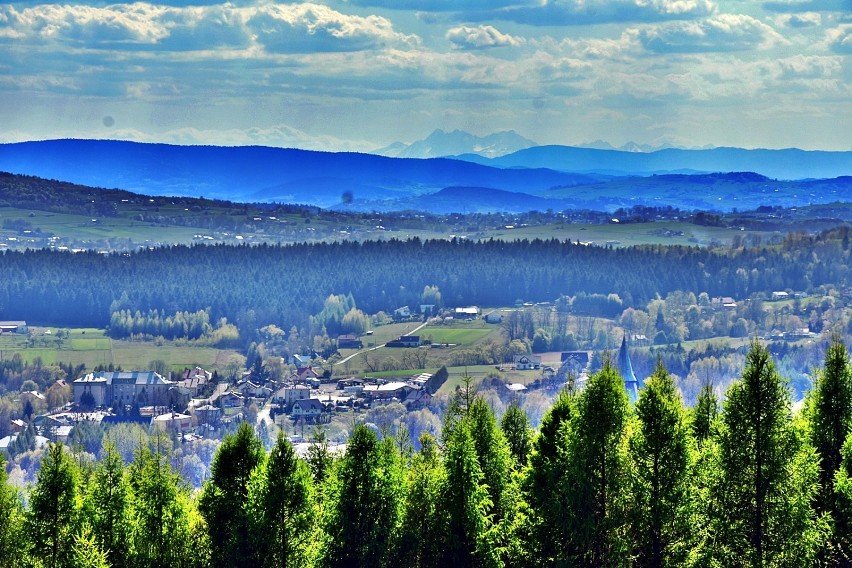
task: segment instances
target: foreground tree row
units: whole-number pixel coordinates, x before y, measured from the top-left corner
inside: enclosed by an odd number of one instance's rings
[[[268,454],[247,423],[220,445],[204,488],[193,496],[156,448],[142,447],[128,466],[107,440],[103,460],[89,464],[60,445],[51,446],[26,501],[0,478],[0,566],[436,566],[770,566],[849,565],[852,548],[852,368],[845,345],[835,337],[812,391],[800,410],[793,411],[788,390],[765,347],[753,342],[740,378],[730,387],[720,408],[710,385],[705,386],[694,409],[685,409],[672,377],[660,363],[631,408],[620,376],[608,361],[580,390],[564,389],[534,434],[522,409],[513,404],[499,421],[468,381],[460,388],[446,414],[440,439],[422,434],[416,452],[406,432],[377,432],[356,424],[344,454],[335,457],[321,441],[302,459],[282,436]]]

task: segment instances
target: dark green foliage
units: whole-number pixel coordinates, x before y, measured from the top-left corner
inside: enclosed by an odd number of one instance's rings
[[[40,560],[46,567],[53,568],[63,566],[69,562],[74,532],[76,528],[78,510],[76,501],[79,488],[79,471],[61,443],[50,444],[38,474],[37,482],[30,496],[30,505],[27,517],[26,529],[31,545],[29,553],[31,557]]]
[[[718,413],[718,402],[714,393],[712,385],[708,383],[702,386],[697,399],[696,404],[691,413],[692,417],[692,433],[697,442],[701,443],[708,439],[713,432],[714,423]]]
[[[691,520],[689,512],[689,488],[690,444],[689,431],[683,404],[672,377],[659,361],[654,375],[646,381],[635,407],[638,424],[630,440],[630,454],[633,464],[633,478],[631,486],[631,520],[635,565],[653,567],[682,565],[690,548]]]
[[[252,560],[248,518],[245,509],[248,493],[248,485],[253,471],[266,457],[260,440],[256,437],[252,428],[247,422],[242,422],[235,434],[226,436],[218,450],[211,465],[211,477],[199,499],[199,510],[206,521],[214,558],[228,566],[253,566]]]
[[[341,567],[356,566],[375,567],[392,565],[398,538],[403,480],[401,463],[393,440],[389,438],[379,441],[373,431],[362,425],[357,425],[354,429],[345,454],[338,467],[338,485],[326,525],[326,541],[320,565],[328,567]]]
[[[437,568],[441,566],[443,550],[442,542],[445,536],[443,510],[440,499],[445,477],[443,465],[440,458],[435,438],[424,431],[419,440],[421,450],[414,454],[407,472],[406,489],[399,552],[399,560],[401,565],[419,568]]]
[[[131,531],[130,505],[131,495],[122,457],[117,451],[113,442],[105,441],[102,456],[90,478],[87,489],[86,506],[88,520],[91,525],[93,542],[105,553],[110,565],[117,568],[129,565],[129,547]]]

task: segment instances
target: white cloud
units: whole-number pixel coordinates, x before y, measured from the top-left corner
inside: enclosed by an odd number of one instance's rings
[[[477,27],[463,26],[454,27],[447,32],[446,36],[456,49],[480,49],[496,47],[513,46],[519,46],[524,43],[524,39],[506,34],[504,34],[492,26],[486,25],[475,26]]]
[[[711,18],[694,22],[680,22],[651,27],[640,30],[639,39],[645,47],[651,51],[659,53],[690,53],[739,51],[770,47],[774,45],[786,43],[783,37],[770,26],[750,16],[729,14],[721,14]]]
[[[485,19],[503,19],[536,26],[588,25],[593,24],[625,22],[650,22],[670,20],[690,19],[712,15],[716,10],[716,5],[710,0],[543,0],[533,5],[514,6],[500,9],[477,12],[462,12],[462,16],[466,18],[475,17]]]
[[[844,25],[827,31],[827,37],[830,48],[834,51],[841,54],[852,54],[852,25]]]
[[[807,28],[820,26],[822,23],[822,16],[817,12],[802,12],[804,13],[790,14],[786,14],[779,17],[778,20],[782,25],[792,28]]]

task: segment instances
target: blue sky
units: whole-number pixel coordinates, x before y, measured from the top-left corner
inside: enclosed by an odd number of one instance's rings
[[[318,149],[368,151],[394,142],[419,140],[435,129],[461,129],[480,135],[511,129],[541,144],[577,144],[602,139],[616,146],[632,141],[642,144],[852,150],[852,0],[360,0],[295,3],[208,0],[122,3],[94,0],[67,0],[65,4],[31,1],[0,5],[0,142],[67,137],[109,138],[194,144],[257,144]]]

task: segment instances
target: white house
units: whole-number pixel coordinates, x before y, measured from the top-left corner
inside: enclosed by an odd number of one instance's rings
[[[539,369],[541,365],[541,356],[523,354],[525,355],[515,355],[513,359],[514,365],[516,370],[532,370]]]

